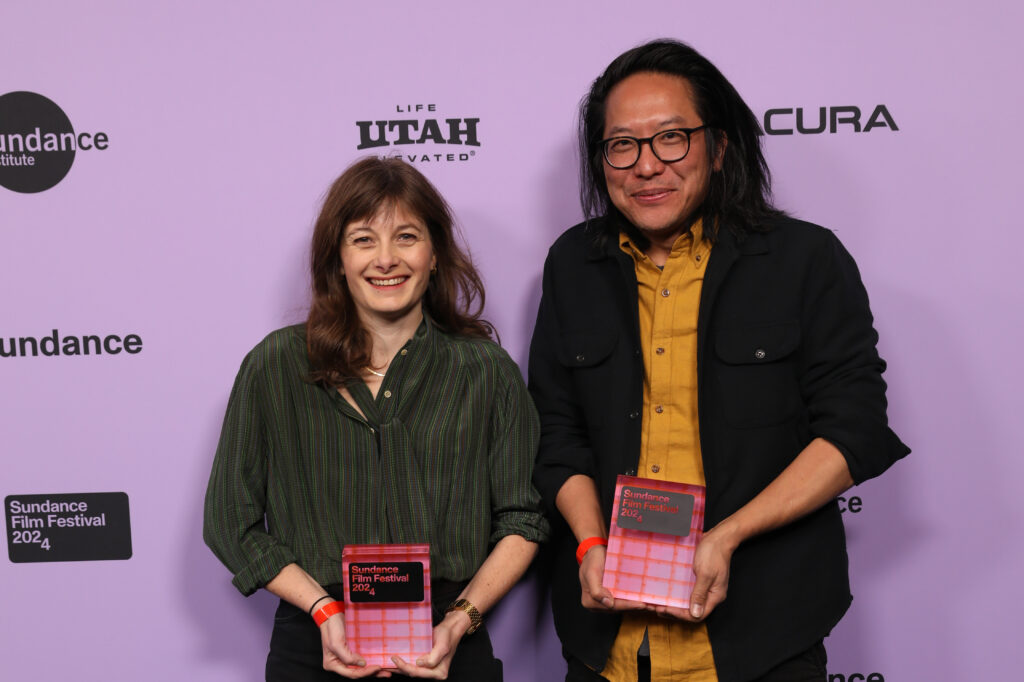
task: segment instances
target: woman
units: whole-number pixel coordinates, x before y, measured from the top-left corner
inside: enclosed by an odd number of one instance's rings
[[[315,227],[311,259],[313,298],[307,323],[274,331],[245,358],[232,391],[206,497],[204,540],[234,574],[233,584],[246,596],[262,586],[281,598],[267,662],[267,680],[312,680],[401,675],[442,679],[501,680],[501,662],[494,658],[485,629],[467,636],[466,631],[519,580],[548,531],[529,477],[539,433],[536,414],[515,363],[491,340],[492,326],[479,318],[484,294],[479,274],[454,240],[450,209],[434,187],[416,170],[399,160],[370,158],[355,163],[332,184]],[[369,665],[346,644],[344,613],[331,615],[318,627],[310,616],[315,610],[320,619],[337,609],[323,607],[343,598],[341,552],[346,543],[430,543],[434,615],[433,650],[417,662],[394,659],[396,672]]]

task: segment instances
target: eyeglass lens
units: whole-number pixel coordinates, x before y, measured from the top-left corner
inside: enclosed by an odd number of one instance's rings
[[[640,139],[629,137],[619,137],[606,142],[604,150],[606,159],[611,166],[621,169],[631,167],[639,160],[642,143],[649,143],[656,157],[664,163],[679,161],[687,155],[689,147],[689,136],[685,131],[675,130],[668,130],[646,139]]]

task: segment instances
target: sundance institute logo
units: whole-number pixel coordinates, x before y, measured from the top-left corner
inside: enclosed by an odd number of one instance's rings
[[[0,95],[0,186],[19,193],[38,193],[54,187],[68,174],[78,151],[107,150],[109,141],[106,133],[75,132],[70,120],[61,108],[48,98],[33,92],[19,91]]]

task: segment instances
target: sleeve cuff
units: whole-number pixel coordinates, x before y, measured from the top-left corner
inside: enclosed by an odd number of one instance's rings
[[[550,536],[550,527],[546,518],[538,512],[511,512],[499,515],[494,522],[494,528],[489,539],[491,546],[507,535],[519,535],[528,541],[540,544],[547,541]]]
[[[548,465],[538,462],[534,470],[533,482],[540,495],[542,504],[549,514],[560,514],[556,505],[557,495],[561,488],[570,477],[583,472],[578,471],[568,466],[553,463]],[[593,477],[591,473],[586,474]]]
[[[287,564],[298,563],[297,559],[290,549],[279,545],[269,549],[266,553],[251,562],[236,574],[232,580],[232,584],[245,596],[251,595],[275,577]]]
[[[858,485],[881,474],[897,461],[910,453],[910,449],[888,427],[877,434],[874,440],[863,439],[859,443],[856,438],[844,438],[838,434],[814,433],[815,437],[823,438],[837,448],[846,460],[854,485]],[[860,456],[859,453],[866,453],[867,456]]]

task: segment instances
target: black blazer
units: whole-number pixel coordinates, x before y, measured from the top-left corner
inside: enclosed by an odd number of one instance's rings
[[[759,494],[815,436],[827,439],[843,453],[856,483],[877,475],[910,451],[887,426],[885,388],[867,296],[853,260],[828,229],[783,217],[766,232],[738,237],[724,228],[712,251],[702,290],[698,322],[698,405],[702,454],[707,486],[706,529],[711,527]],[[582,609],[574,540],[554,506],[555,495],[571,474],[594,477],[606,519],[610,517],[616,475],[636,472],[641,440],[643,365],[638,334],[637,282],[632,259],[619,249],[617,236],[604,219],[572,227],[551,246],[544,270],[543,293],[530,351],[529,386],[541,416],[542,434],[534,480],[562,533],[555,538],[552,597],[556,628],[566,650],[594,669],[602,670],[619,625],[618,615],[592,613]],[[744,543],[733,555],[728,598],[708,617],[707,625],[720,681],[729,682],[751,679],[824,638],[851,603],[844,532],[838,506],[834,502],[792,524]]]

